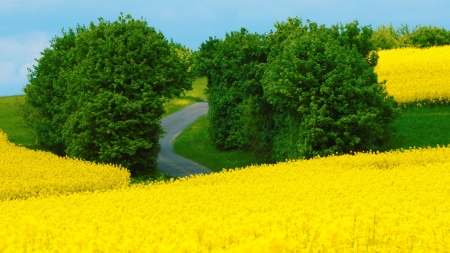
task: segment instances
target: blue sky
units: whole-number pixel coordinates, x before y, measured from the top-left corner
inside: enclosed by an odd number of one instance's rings
[[[273,29],[273,23],[284,21],[289,17],[298,17],[329,26],[340,22],[344,23],[358,20],[361,25],[371,25],[374,29],[381,24],[392,23],[395,27],[407,23],[411,28],[418,24],[442,27],[450,30],[450,0],[349,0],[345,1],[335,0],[238,0],[219,1],[215,0],[192,0],[188,1],[176,0],[129,0],[125,1],[109,0],[0,0],[0,96],[23,94],[23,88],[27,81],[27,69],[35,63],[34,59],[40,57],[40,52],[50,45],[49,41],[52,37],[61,35],[61,29],[75,28],[77,24],[84,25],[97,21],[99,17],[112,21],[116,20],[120,13],[130,14],[136,19],[144,17],[149,25],[161,31],[168,38],[196,50],[209,36],[223,38],[227,32],[240,30],[242,26],[251,32],[266,33]]]

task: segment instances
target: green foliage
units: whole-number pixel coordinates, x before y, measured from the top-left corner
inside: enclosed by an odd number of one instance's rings
[[[272,155],[275,160],[306,158],[361,150],[376,149],[384,144],[389,137],[389,125],[395,117],[393,98],[388,96],[383,86],[377,82],[377,77],[370,62],[365,59],[371,50],[370,44],[366,41],[370,39],[370,31],[366,31],[364,35],[357,36],[353,24],[346,26],[349,32],[340,31],[340,35],[336,37],[336,27],[332,27],[331,32],[323,26],[309,29],[307,33],[300,30],[293,32],[278,47],[283,49],[277,56],[268,59],[268,65],[262,80],[264,96],[275,109],[275,132]]]
[[[158,140],[162,133],[160,123],[164,102],[192,88],[193,75],[189,72],[192,62],[185,50],[176,48],[165,39],[163,34],[148,26],[145,20],[134,20],[131,16],[119,17],[118,21],[110,22],[100,18],[98,24],[91,23],[88,28],[77,26],[76,30],[71,29],[60,37],[56,37],[52,40],[51,47],[42,52],[42,57],[29,75],[29,84],[25,87],[26,103],[34,108],[41,119],[31,122],[40,144],[59,154],[80,158],[96,162],[119,164],[129,169],[133,175],[150,174],[156,170],[156,160],[160,149]]]
[[[265,99],[263,94],[250,97],[246,99],[239,105],[241,112],[240,118],[241,130],[244,142],[243,148],[250,151],[259,156],[265,159],[270,158],[270,152],[272,151],[273,141],[273,137],[275,134],[274,110],[272,105]]]
[[[373,52],[377,49],[374,45],[371,39],[373,35],[373,31],[371,27],[367,26],[359,27],[358,21],[353,21],[355,22],[348,23],[344,26],[341,24],[335,25],[330,28],[332,37],[339,42],[340,46],[350,50],[355,49],[367,62],[370,66],[374,67],[377,65],[378,55]]]
[[[391,24],[388,26],[381,25],[375,30],[372,36],[372,41],[377,49],[390,49],[404,47],[413,47],[422,48],[436,46],[450,45],[450,31],[448,31],[443,28],[439,28],[435,26],[424,26],[418,25],[411,30],[408,25],[402,25],[395,30]]]
[[[392,97],[388,97],[383,85],[378,83],[374,70],[378,57],[372,39],[372,29],[368,26],[360,27],[357,21],[345,25],[339,24],[328,28],[309,21],[304,24],[300,18],[289,18],[287,22],[275,23],[276,31],[267,35],[249,34],[245,29],[227,34],[224,40],[212,39],[202,44],[197,56],[197,72],[208,76],[208,99],[210,106],[209,118],[210,122],[210,137],[216,147],[222,150],[237,149],[248,149],[277,161],[337,153],[361,150],[375,149],[380,146],[389,138],[390,130],[389,125],[396,115]]]
[[[415,47],[423,48],[426,47],[437,46],[450,45],[450,31],[447,31],[443,28],[434,27],[430,26],[418,26],[410,33],[410,43]]]
[[[251,34],[244,28],[239,32],[232,32],[226,35],[225,40],[210,39],[201,45],[198,56],[197,67],[197,73],[205,75],[208,77],[207,91],[209,107],[209,118],[211,123],[209,128],[209,132],[215,146],[222,150],[241,148],[245,145],[244,137],[242,133],[242,109],[239,105],[245,100],[254,96],[262,94],[262,89],[259,83],[259,77],[258,64],[266,60],[266,54],[267,50],[261,42],[263,37],[257,34]]]
[[[393,27],[391,23],[389,26],[386,26],[382,25],[378,27],[377,28],[374,32],[372,36],[372,40],[374,44],[377,49],[391,49],[400,47],[400,44],[399,37],[397,32]]]
[[[23,106],[22,115],[26,123],[32,130],[38,141],[38,144],[56,154],[61,155],[65,154],[65,148],[61,133],[62,127],[67,118],[68,114],[64,112],[62,106],[66,101],[66,97],[65,93],[68,85],[71,82],[70,77],[73,66],[76,62],[73,55],[77,33],[85,30],[85,28],[78,26],[76,30],[71,29],[67,32],[62,31],[63,36],[59,37],[54,37],[51,41],[51,47],[46,49],[41,53],[42,57],[37,61],[38,63],[29,74],[29,82],[24,89],[26,94],[25,103]]]

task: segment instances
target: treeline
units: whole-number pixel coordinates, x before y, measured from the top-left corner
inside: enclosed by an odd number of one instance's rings
[[[276,30],[267,34],[250,33],[245,29],[227,34],[224,39],[210,38],[202,44],[196,54],[196,74],[208,77],[207,91],[209,106],[209,129],[210,139],[219,150],[246,149],[275,161],[331,155],[379,148],[388,140],[392,129],[390,124],[398,114],[394,100],[387,93],[383,84],[378,82],[374,69],[378,60],[377,48],[372,39],[373,31],[370,26],[360,27],[357,21],[347,24],[328,27],[296,18],[289,18],[287,22],[275,23]]]
[[[444,28],[439,28],[435,26],[424,26],[418,25],[411,30],[407,24],[402,25],[395,29],[391,23],[389,26],[381,25],[374,32],[372,38],[374,44],[377,49],[389,49],[405,47],[415,47],[422,48],[436,46],[450,45],[450,31],[448,31]]]
[[[380,26],[374,32],[370,26],[360,27],[357,21],[344,25],[326,26],[294,18],[275,24],[275,31],[265,34],[250,33],[245,29],[227,34],[224,39],[208,38],[195,53],[178,43],[170,42],[142,19],[138,20],[121,15],[117,21],[111,22],[100,19],[98,25],[78,26],[53,38],[50,46],[41,53],[41,57],[29,72],[28,83],[25,87],[26,98],[21,110],[22,116],[41,146],[61,156],[65,155],[95,162],[119,164],[129,169],[133,175],[151,174],[156,170],[160,136],[163,132],[160,123],[164,102],[192,88],[193,73],[208,77],[207,91],[209,104],[210,137],[219,150],[246,149],[275,161],[303,158],[379,148],[388,139],[392,129],[390,125],[398,114],[393,98],[386,93],[383,83],[379,83],[374,72],[378,57],[376,50],[408,46],[424,47],[450,44],[449,34],[445,29],[419,26],[411,30],[406,25],[399,28]]]

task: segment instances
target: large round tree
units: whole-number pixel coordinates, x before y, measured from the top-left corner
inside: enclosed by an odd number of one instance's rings
[[[192,75],[189,71],[190,62],[167,41],[161,32],[156,32],[154,28],[148,26],[145,20],[135,20],[129,14],[125,17],[121,15],[117,21],[109,22],[100,18],[98,24],[91,23],[88,28],[79,26],[66,32],[60,37],[55,37],[51,42],[51,46],[42,52],[42,56],[30,72],[29,83],[25,88],[27,106],[33,108],[33,115],[31,125],[40,144],[61,155],[66,155],[96,162],[119,164],[129,169],[134,176],[151,173],[156,169],[158,153],[160,149],[158,140],[163,131],[160,125],[164,101],[192,88]]]
[[[329,29],[312,23],[305,29],[296,29],[285,35],[284,40],[277,44],[269,58],[265,72],[261,81],[265,97],[274,109],[275,133],[272,152],[274,159],[278,161],[286,159],[310,158],[318,155],[323,156],[339,153],[347,153],[351,151],[376,150],[386,142],[392,129],[390,125],[397,115],[393,98],[388,95],[383,84],[379,83],[373,67],[376,63],[376,53],[371,53],[364,44],[357,40],[362,38],[354,23],[341,28],[335,27]],[[367,33],[367,40],[360,40],[362,42],[370,40],[370,33]],[[350,37],[350,32],[356,35]]]

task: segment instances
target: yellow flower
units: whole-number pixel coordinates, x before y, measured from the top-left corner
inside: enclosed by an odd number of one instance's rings
[[[411,48],[404,48],[379,51],[379,59],[378,64],[375,70],[378,75],[379,81],[387,80],[386,87],[389,94],[393,96],[395,100],[401,103],[406,103],[415,102],[419,106],[423,105],[420,101],[426,101],[449,102],[450,98],[450,46],[445,46],[441,47],[434,47],[425,49]]]

